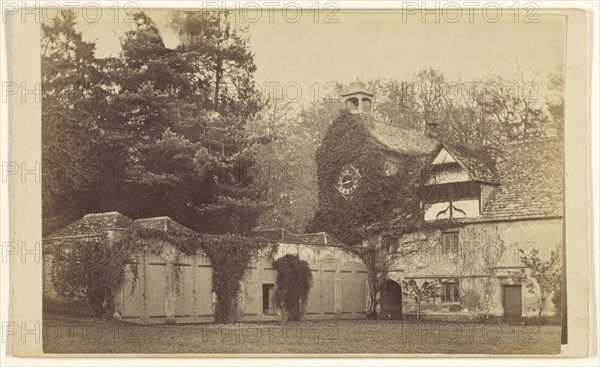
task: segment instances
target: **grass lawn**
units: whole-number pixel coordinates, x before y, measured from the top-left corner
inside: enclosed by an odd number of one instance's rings
[[[560,326],[549,326],[430,322],[424,323],[401,321],[357,320],[336,320],[265,323],[202,324],[172,325],[140,325],[110,320],[102,320],[81,315],[72,316],[56,313],[44,313],[43,335],[44,351],[50,353],[204,353],[212,354],[231,353],[274,353],[311,354],[334,353],[457,353],[480,354],[554,354],[560,351]]]

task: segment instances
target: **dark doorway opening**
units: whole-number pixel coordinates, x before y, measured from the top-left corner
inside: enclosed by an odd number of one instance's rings
[[[380,319],[402,319],[402,290],[400,284],[392,280],[387,280],[385,284],[385,294],[382,298],[381,303],[381,310]]]
[[[272,298],[273,294],[274,284],[263,284],[262,287],[263,309],[263,313],[272,313],[273,311]]]
[[[522,288],[520,284],[516,285],[503,285],[503,298],[504,318],[504,322],[509,323],[517,323],[521,321],[522,309]]]

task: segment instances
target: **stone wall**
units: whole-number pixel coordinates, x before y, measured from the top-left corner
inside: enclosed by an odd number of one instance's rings
[[[528,251],[537,247],[541,260],[550,259],[550,252],[563,244],[563,220],[558,219],[526,220],[505,222],[464,224],[442,231],[436,231],[427,235],[422,233],[402,237],[400,247],[413,249],[413,254],[394,257],[391,268],[390,278],[401,284],[404,279],[416,279],[418,283],[427,280],[458,281],[459,285],[460,303],[442,303],[440,298],[422,304],[422,312],[433,314],[461,314],[479,317],[485,315],[500,316],[504,314],[502,294],[504,285],[522,285],[522,317],[535,317],[539,309],[538,297],[535,293],[531,293],[523,283],[523,277],[527,277],[529,273],[520,260],[519,248]],[[457,252],[444,250],[440,240],[442,232],[459,231],[459,247]],[[556,313],[555,305],[548,298],[545,308],[544,315],[552,315]],[[404,314],[414,311],[414,306],[410,300],[405,297],[403,301]]]

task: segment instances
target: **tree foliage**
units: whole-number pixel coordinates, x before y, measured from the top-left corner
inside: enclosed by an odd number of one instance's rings
[[[494,75],[473,82],[449,81],[442,72],[429,68],[416,72],[412,81],[380,80],[369,84],[378,96],[376,108],[377,115],[388,124],[420,131],[425,131],[427,124],[438,124],[439,136],[445,141],[478,147],[483,145],[500,146],[512,141],[539,138],[544,128],[551,120],[557,123],[560,131],[564,122],[559,117],[564,113],[561,109],[564,99],[562,94],[563,82],[559,74],[549,76],[549,82],[552,96],[545,101],[539,100],[536,94],[543,82],[526,79],[522,73],[519,79],[510,80]]]
[[[307,262],[301,259],[296,255],[287,254],[273,262],[273,267],[277,272],[277,277],[274,298],[275,303],[285,314],[288,320],[300,320],[305,311],[305,307],[308,301],[308,297],[312,283],[312,273]]]
[[[317,188],[315,152],[321,141],[328,127],[338,114],[340,103],[316,103],[298,112],[292,109],[290,103],[275,98],[271,100],[265,109],[261,113],[261,118],[251,127],[257,132],[270,137],[270,142],[258,148],[256,169],[252,170],[255,178],[265,189],[260,198],[269,203],[269,209],[258,219],[258,226],[265,228],[284,228],[297,233],[303,232],[314,216],[317,206]]]
[[[98,124],[97,116],[106,112],[106,92],[103,86],[106,77],[103,71],[103,63],[94,57],[95,44],[82,40],[81,34],[75,31],[76,16],[73,11],[63,10],[54,20],[42,24],[41,48],[42,82],[42,207],[44,218],[44,228],[55,228],[77,218],[89,207],[90,199],[89,192],[105,178],[106,170],[98,156],[96,147],[104,134]]]
[[[407,280],[402,280],[402,287],[403,293],[414,301],[417,306],[417,322],[420,318],[420,314],[421,306],[422,302],[429,299],[434,299],[439,296],[439,290],[440,282],[439,280],[429,281],[424,281],[419,285],[416,280],[412,279]]]
[[[43,27],[45,57],[43,70],[44,86],[44,165],[43,169],[46,204],[44,227],[45,234],[73,219],[90,212],[118,211],[132,218],[166,215],[195,230],[215,233],[244,232],[254,227],[265,206],[258,196],[261,190],[251,176],[236,174],[248,170],[255,165],[257,145],[262,144],[261,137],[250,133],[246,127],[256,116],[262,105],[260,93],[254,86],[253,75],[255,68],[244,31],[232,30],[226,17],[221,14],[201,13],[173,13],[171,23],[181,37],[181,44],[173,50],[165,47],[156,24],[142,11],[132,15],[136,27],[127,32],[121,42],[122,51],[119,57],[99,60],[94,57],[94,44],[84,42],[65,13],[51,25]],[[77,88],[56,106],[49,97],[68,80],[75,79]],[[53,174],[45,163],[58,160],[60,172]],[[81,160],[82,167],[74,165]]]
[[[558,246],[551,252],[549,260],[542,260],[537,249],[532,249],[528,254],[522,249],[519,250],[521,255],[520,257],[521,261],[529,270],[529,279],[525,283],[529,292],[537,295],[539,303],[538,310],[538,319],[540,319],[545,308],[547,299],[554,294],[560,294],[560,287],[562,270],[561,265],[560,250]],[[553,302],[559,303],[557,297]]]
[[[97,315],[112,316],[116,294],[124,282],[125,278],[126,263],[131,263],[130,270],[134,276],[134,284],[138,273],[137,265],[132,261],[136,249],[131,246],[110,246],[106,236],[80,240],[76,243],[54,243],[52,249],[48,248],[52,255],[51,280],[55,289],[59,295],[68,299],[77,299],[85,301]]]

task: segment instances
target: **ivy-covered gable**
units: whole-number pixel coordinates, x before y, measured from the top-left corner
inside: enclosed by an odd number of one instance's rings
[[[365,114],[353,114],[342,110],[338,117],[329,128],[316,154],[319,192],[319,208],[309,228],[310,231],[327,231],[347,245],[356,245],[361,243],[369,231],[389,228],[389,222],[400,216],[418,219],[420,210],[419,190],[423,156],[428,156],[435,148],[432,140],[417,132],[407,132],[408,146],[412,148],[406,151],[399,149],[404,130],[391,127],[381,128],[382,123],[375,122],[372,116]],[[349,166],[358,173],[356,188],[350,195],[344,195],[338,187],[354,178],[344,179],[344,171]],[[416,141],[416,134],[421,135],[423,141],[419,144],[409,144]],[[397,165],[390,171],[390,164]],[[386,138],[382,140],[382,133]]]

